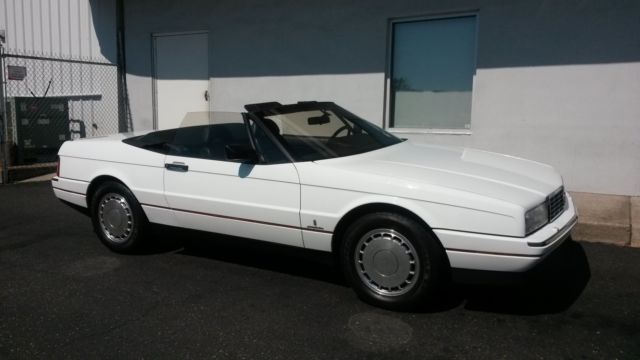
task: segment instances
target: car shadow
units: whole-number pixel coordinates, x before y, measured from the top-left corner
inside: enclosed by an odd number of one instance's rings
[[[191,230],[166,227],[153,229],[158,236],[153,242],[158,243],[151,252],[155,253],[164,251],[186,256],[193,256],[276,272],[309,278],[343,286],[348,286],[333,263],[333,257],[330,253],[276,244],[250,239]]]
[[[527,272],[519,274],[498,274],[494,273],[470,272],[455,277],[446,298],[440,306],[462,305],[466,310],[519,315],[535,315],[557,313],[567,310],[579,297],[587,286],[591,276],[588,260],[582,246],[569,238],[557,249],[535,268]]]
[[[451,282],[438,299],[420,312],[427,313],[443,312],[462,307],[466,310],[517,315],[534,315],[556,313],[565,311],[577,300],[587,285],[591,276],[589,264],[585,252],[580,244],[570,239],[565,242],[533,270],[524,273],[510,274],[473,271],[454,271]],[[155,239],[156,248],[154,252],[171,251],[178,255],[199,257],[287,274],[298,276],[347,287],[347,283],[340,272],[333,256],[329,253],[270,243],[254,240],[190,230],[163,227],[155,232],[160,236]]]

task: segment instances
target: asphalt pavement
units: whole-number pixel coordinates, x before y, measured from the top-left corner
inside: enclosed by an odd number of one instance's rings
[[[330,255],[247,240],[156,227],[155,245],[143,254],[121,256],[106,249],[92,232],[89,218],[56,200],[47,182],[0,186],[0,359],[92,359],[172,359],[201,358],[224,359],[437,359],[441,358],[594,359],[640,359],[640,249],[568,241],[538,268],[515,281],[507,282],[480,274],[458,274],[465,282],[454,282],[438,304],[419,313],[396,313],[375,308],[358,300],[333,266]]]

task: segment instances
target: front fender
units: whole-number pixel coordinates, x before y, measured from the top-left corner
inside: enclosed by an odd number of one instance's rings
[[[519,220],[510,215],[470,208],[466,208],[440,203],[390,196],[314,186],[302,185],[301,225],[302,229],[311,228],[321,229],[328,232],[334,232],[341,219],[354,209],[371,204],[387,204],[399,207],[416,215],[426,223],[431,229],[453,229],[463,231],[493,234],[504,233],[516,233],[522,228]]]

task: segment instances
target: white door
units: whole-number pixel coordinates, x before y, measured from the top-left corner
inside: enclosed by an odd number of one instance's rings
[[[201,123],[207,120],[209,108],[208,101],[209,82],[208,67],[208,35],[204,33],[191,33],[187,34],[153,35],[156,120],[156,129],[163,129],[179,127],[183,124]]]
[[[252,147],[244,121],[240,118],[224,120],[213,118],[214,124],[203,126],[185,127],[176,130],[171,143],[171,153],[165,157],[164,187],[166,200],[175,217],[178,226],[296,246],[303,246],[300,224],[300,183],[296,167],[285,158],[259,127],[252,127],[256,143],[266,156],[263,163],[245,164],[228,160],[226,148],[231,145]]]
[[[251,165],[229,162],[168,155],[166,159],[167,167],[164,178],[166,200],[174,213],[179,226],[188,228],[261,240],[288,245],[302,247],[302,233],[300,227],[300,186],[297,172],[293,164]]]

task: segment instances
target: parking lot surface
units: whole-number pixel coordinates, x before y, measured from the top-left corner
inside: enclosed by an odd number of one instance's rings
[[[333,267],[329,255],[239,239],[156,227],[155,245],[144,254],[118,255],[106,249],[92,232],[89,218],[55,200],[48,183],[0,186],[0,358],[67,358],[158,359],[162,358],[319,359],[399,358],[404,359],[461,358],[571,358],[640,359],[640,249],[625,248],[569,241],[537,269],[516,282],[503,283],[493,279],[490,285],[468,283],[474,279],[463,273],[465,282],[454,282],[437,305],[419,313],[395,313],[372,307],[358,300]]]

